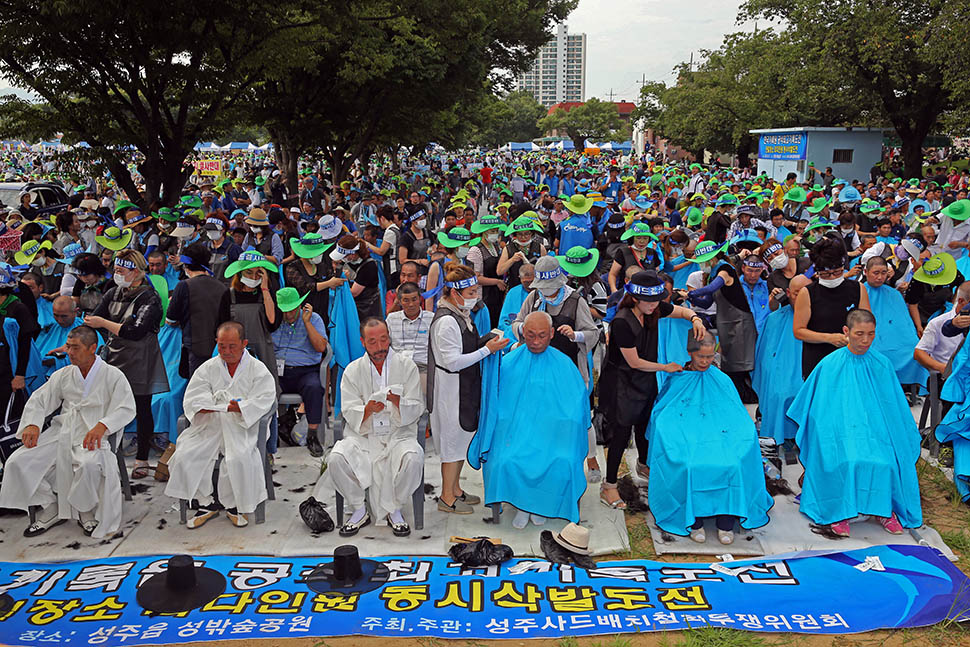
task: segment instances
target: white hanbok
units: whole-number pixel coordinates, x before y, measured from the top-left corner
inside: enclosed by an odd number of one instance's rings
[[[276,403],[275,380],[264,364],[245,352],[234,375],[230,376],[225,362],[219,357],[210,358],[198,368],[187,385],[183,404],[190,426],[179,435],[174,453],[169,463],[170,477],[165,493],[169,496],[185,500],[197,499],[203,506],[212,502],[212,475],[218,455],[224,455],[218,483],[220,501],[227,508],[236,508],[239,513],[250,514],[267,496],[263,467],[257,444],[260,419],[273,410]],[[227,411],[231,400],[238,401],[240,413]]]
[[[79,367],[72,365],[57,370],[46,383],[31,395],[25,407],[17,434],[19,439],[27,426],[34,425],[42,430],[35,448],[18,448],[6,462],[0,492],[0,507],[26,510],[30,506],[46,507],[56,502],[60,519],[78,518],[78,513],[94,512],[98,524],[91,536],[100,539],[115,532],[120,525],[122,514],[122,498],[118,462],[111,449],[110,435],[121,432],[135,416],[135,403],[128,381],[120,370],[96,358],[86,377],[82,377]],[[99,449],[87,450],[82,444],[85,437],[100,421],[107,429]],[[45,421],[59,406],[61,411],[45,430]]]
[[[345,420],[344,437],[335,444],[328,459],[327,470],[318,482],[314,494],[315,498],[324,500],[327,484],[332,484],[354,510],[364,507],[365,491],[370,491],[371,509],[379,518],[401,509],[421,482],[425,454],[417,441],[417,423],[425,409],[417,366],[411,359],[390,349],[381,374],[367,355],[351,362],[344,371],[341,383],[341,412]],[[365,406],[372,400],[384,403],[386,409],[363,420]],[[400,396],[399,408],[385,398],[388,391]]]

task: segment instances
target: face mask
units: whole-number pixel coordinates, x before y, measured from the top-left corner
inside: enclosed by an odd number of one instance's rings
[[[559,292],[561,288],[545,288],[537,290],[545,297],[550,298],[555,297]]]
[[[829,288],[835,288],[842,284],[844,280],[844,277],[840,277],[833,279],[819,279],[819,284],[824,287]]]
[[[471,299],[464,299],[464,302],[461,304],[456,304],[457,307],[464,312],[470,312],[474,306],[476,302]]]
[[[850,228],[848,229],[840,229],[840,230],[844,237],[854,232],[854,228]]]
[[[208,238],[213,241],[219,240],[222,236],[221,232],[217,231],[208,231],[207,234]]]
[[[344,260],[348,264],[354,266],[359,265],[362,261],[362,259],[358,258],[348,258]]]
[[[256,288],[262,283],[262,279],[254,278],[242,277],[241,279],[242,283],[248,287],[252,288]]]
[[[316,256],[309,259],[310,263],[314,265],[317,265],[321,263],[323,258],[323,254]]]
[[[467,255],[469,251],[470,250],[466,247],[460,247],[456,249],[456,254],[459,259],[464,259]]]
[[[42,266],[46,264],[46,257],[39,255],[33,259],[31,263],[33,266],[38,267]]]
[[[492,243],[496,242],[500,239],[500,235],[497,233],[490,233],[486,235],[487,240]]]
[[[549,215],[549,214],[544,212],[540,212],[539,215],[540,219],[543,220],[548,220],[550,216]]]
[[[788,257],[783,254],[772,259],[769,263],[770,267],[775,270],[780,270],[785,268],[788,264]]]
[[[261,232],[261,228],[260,227],[252,226],[250,228],[251,233],[257,234]]]
[[[516,238],[516,242],[520,248],[526,249],[530,247],[532,241],[530,240],[524,242],[517,239]]]
[[[414,223],[414,225],[417,229],[422,230],[426,227],[426,221],[424,220],[419,220]]]
[[[116,274],[113,278],[114,282],[121,288],[128,288],[132,283],[132,281],[125,277]]]

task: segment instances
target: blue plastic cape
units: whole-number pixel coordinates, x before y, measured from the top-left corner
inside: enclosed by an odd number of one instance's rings
[[[946,380],[940,394],[940,399],[955,403],[934,431],[939,442],[951,442],[954,456],[954,482],[964,502],[970,500],[970,396],[970,345],[964,343],[953,357],[951,374]]]
[[[673,280],[675,289],[686,289],[687,280],[690,274],[698,269],[696,263],[689,263],[684,267],[678,270],[674,270],[673,266],[681,264],[685,262],[685,258],[682,254],[667,261],[664,267],[665,271]]]
[[[648,500],[658,526],[669,533],[682,536],[687,535],[696,518],[718,515],[733,515],[739,517],[742,528],[750,529],[765,525],[769,519],[767,513],[774,503],[765,488],[764,471],[757,434],[752,419],[741,402],[734,384],[723,372],[713,366],[705,371],[687,371],[668,375],[654,405],[648,426],[650,479],[648,485]]]
[[[928,378],[928,371],[916,362],[913,356],[913,350],[919,340],[914,325],[903,297],[896,288],[886,285],[875,287],[867,285],[866,289],[869,297],[870,309],[876,319],[875,337],[871,349],[879,352],[889,358],[893,365],[900,384],[912,384],[925,385]]]
[[[175,443],[177,436],[177,421],[183,412],[183,402],[187,381],[179,375],[179,368],[182,344],[182,328],[175,326],[163,325],[159,330],[158,339],[162,355],[164,359],[170,390],[165,393],[155,394],[152,399],[152,412],[157,433],[167,433],[171,441]]]
[[[38,298],[36,301],[38,312],[38,324],[42,329],[56,322],[53,316],[52,306],[52,302],[44,298]]]
[[[40,332],[34,343],[42,360],[47,358],[47,353],[53,349],[62,347],[66,342],[68,333],[76,327],[83,324],[83,318],[77,316],[69,328],[65,328],[56,323],[49,325]],[[45,373],[48,379],[53,373],[53,372],[70,364],[69,360],[66,356],[63,358],[58,358],[54,360],[54,365],[46,369]]]
[[[356,306],[348,283],[344,282],[338,287],[332,289],[329,307],[329,320],[328,339],[333,348],[333,357],[332,364],[338,366],[337,384],[339,384],[343,371],[350,362],[364,355],[364,350],[360,340],[360,321]],[[335,394],[335,415],[339,417],[340,409],[340,391],[338,387]]]
[[[480,363],[482,374],[481,403],[478,426],[477,430],[470,443],[466,458],[469,465],[476,470],[480,469],[483,462],[487,460],[488,454],[498,421],[499,404],[498,397],[498,388],[501,372],[501,358],[504,351],[497,354],[493,353],[485,357]]]
[[[46,380],[46,371],[41,362],[40,356],[33,340],[31,340],[31,348],[26,369],[25,382],[27,394],[29,395],[42,386]],[[18,351],[19,347],[17,338],[20,330],[19,325],[16,320],[10,317],[5,317],[3,323],[3,331],[8,343],[11,370],[16,373]]]
[[[556,349],[550,348],[540,354],[533,353],[524,345],[508,353],[501,360],[501,380],[496,399],[482,406],[495,410],[496,419],[492,428],[486,429],[481,439],[475,440],[483,431],[481,427],[473,438],[468,454],[469,465],[483,465],[485,504],[507,502],[524,511],[551,518],[562,518],[579,523],[579,501],[586,488],[583,461],[587,453],[587,430],[589,426],[589,411],[585,384],[573,361]]]
[[[376,264],[378,272],[378,282],[379,298],[381,309],[381,314],[382,318],[385,318],[387,314],[386,310],[387,298],[387,283],[384,271],[383,263],[378,259],[375,264]]]
[[[793,309],[791,305],[786,305],[769,314],[757,339],[755,355],[755,365],[752,375],[752,386],[758,396],[760,410],[762,417],[760,436],[774,439],[777,445],[783,444],[786,439],[794,438],[798,427],[787,417],[786,413],[803,383],[801,368],[802,342],[793,336]]]
[[[484,302],[478,311],[474,311],[470,313],[472,321],[480,337],[488,333],[491,329],[490,313],[488,307]]]
[[[863,514],[888,517],[895,511],[903,527],[914,528],[922,525],[921,505],[916,466],[920,453],[920,436],[890,360],[877,351],[869,350],[865,355],[855,355],[846,346],[826,356],[807,378],[787,413],[798,427],[796,439],[805,473],[800,505],[801,511],[818,524],[831,524]]]
[[[500,314],[498,324],[499,328],[503,330],[506,337],[514,339],[511,330],[511,324],[516,318],[525,300],[528,296],[529,292],[520,284],[508,290],[506,294]]]
[[[762,331],[765,321],[770,313],[769,305],[769,300],[770,294],[765,280],[759,279],[755,285],[751,286],[742,278],[740,282],[754,320],[757,331],[760,335]]]
[[[692,329],[691,322],[681,318],[663,317],[658,320],[658,363],[664,364],[671,362],[675,362],[683,366],[689,361],[690,357],[686,349],[687,341]],[[658,371],[656,375],[658,389],[662,387],[669,373]]]

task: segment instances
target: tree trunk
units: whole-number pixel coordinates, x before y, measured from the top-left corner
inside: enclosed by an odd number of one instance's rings
[[[298,161],[300,154],[300,150],[294,148],[284,138],[276,137],[273,141],[278,163],[282,172],[286,180],[285,185],[289,195],[298,195],[299,191],[298,182]]]
[[[576,151],[581,151],[585,150],[585,138],[581,136],[577,137],[573,137],[572,140],[574,147]]]
[[[743,169],[750,166],[750,155],[752,151],[752,139],[746,136],[742,138],[737,147],[735,153],[737,157],[737,166]]]
[[[923,160],[922,145],[925,138],[925,133],[910,131],[905,132],[899,132],[901,143],[901,153],[903,158],[904,168],[903,173],[906,179],[915,178],[922,178],[923,174]]]

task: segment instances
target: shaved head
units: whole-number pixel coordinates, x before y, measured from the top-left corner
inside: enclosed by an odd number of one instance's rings
[[[530,351],[537,354],[544,352],[548,347],[554,334],[552,317],[547,313],[540,311],[530,313],[524,320],[521,331],[522,338]]]

